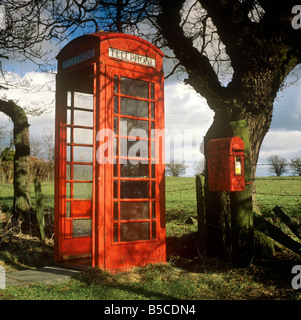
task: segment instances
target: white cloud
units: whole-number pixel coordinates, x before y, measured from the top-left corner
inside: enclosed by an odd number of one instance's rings
[[[28,108],[34,103],[42,103],[46,104],[53,105],[55,84],[54,80],[55,80],[54,74],[48,73],[32,72],[28,72],[22,77],[14,73],[10,73],[7,78],[10,85],[10,89],[6,91],[2,91],[1,97],[5,96],[9,99],[16,101],[20,106]]]
[[[54,128],[54,112],[55,86],[54,75],[49,73],[29,72],[22,77],[14,73],[10,73],[7,79],[12,86],[9,90],[1,91],[0,97],[15,101],[20,106],[26,109],[31,110],[37,108],[45,109],[41,116],[28,116],[28,120],[30,125],[30,135],[35,136],[42,134],[44,127]],[[12,123],[8,121],[8,117],[1,113],[0,114],[0,125],[8,125],[8,129],[12,128]]]
[[[172,160],[183,162],[187,165],[186,175],[194,175],[194,167],[196,163],[203,160],[204,157],[200,151],[200,146],[207,131],[212,124],[214,112],[208,107],[205,99],[199,95],[189,86],[185,85],[182,83],[175,82],[173,83],[167,83],[165,87],[165,122],[166,130],[170,139],[166,138],[166,163]],[[168,143],[173,140],[174,140],[173,145]]]
[[[167,84],[165,88],[165,124],[167,129],[195,129],[199,130],[200,134],[205,135],[213,120],[213,111],[207,106],[206,100],[199,95],[189,86],[179,83],[175,83],[171,84]]]
[[[264,140],[261,148],[256,172],[256,176],[268,176],[272,174],[268,171],[269,167],[267,164],[269,163],[268,158],[273,155],[277,155],[285,158],[289,163],[291,159],[296,157],[301,158],[301,143],[300,145],[301,137],[301,131],[293,130],[270,130],[267,134]],[[288,171],[288,175],[292,174]]]
[[[288,160],[294,157],[301,157],[301,143],[300,145],[301,137],[301,131],[295,131],[297,130],[292,131],[280,130],[276,131],[272,129],[266,136],[262,145],[260,153],[260,160],[265,162],[268,157],[272,155],[278,155],[287,159]]]

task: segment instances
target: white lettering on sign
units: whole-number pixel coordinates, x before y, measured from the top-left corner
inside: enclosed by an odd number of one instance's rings
[[[122,60],[148,66],[152,67],[156,67],[156,60],[153,58],[148,57],[125,51],[119,50],[120,49],[109,48],[109,57],[110,57]]]
[[[94,57],[95,55],[95,50],[94,48],[90,50],[89,50],[71,58],[63,61],[63,69],[69,68],[70,67],[88,60]]]

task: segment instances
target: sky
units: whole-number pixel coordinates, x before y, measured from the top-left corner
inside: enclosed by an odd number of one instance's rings
[[[195,176],[195,167],[199,162],[203,163],[204,158],[200,146],[207,131],[212,123],[214,114],[208,106],[205,99],[198,94],[190,87],[179,81],[167,80],[165,84],[165,107],[166,147],[166,162],[173,160],[183,162],[186,166],[186,176]],[[256,176],[267,176],[271,175],[268,171],[267,158],[272,155],[279,155],[289,160],[295,157],[301,157],[301,79],[293,85],[286,86],[283,90],[279,91],[274,105],[274,113],[271,127],[263,142],[260,153]],[[11,77],[21,82],[25,80],[30,81],[30,89],[25,91],[19,87],[0,92],[1,97],[5,96],[9,99],[15,99],[21,107],[26,107],[38,104],[48,107],[46,112],[39,116],[29,116],[30,132],[31,137],[40,137],[45,129],[54,131],[55,79],[55,74],[32,71],[36,68],[29,63],[21,63],[14,61],[9,61],[5,67],[12,72]],[[13,126],[7,116],[0,114],[0,127],[5,124],[8,131]],[[288,82],[292,79],[288,78]]]

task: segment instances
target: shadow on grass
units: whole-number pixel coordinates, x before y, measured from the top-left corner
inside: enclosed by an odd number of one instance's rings
[[[138,270],[124,273],[122,274],[117,274],[113,275],[108,272],[107,271],[95,268],[91,268],[79,274],[74,276],[74,278],[85,284],[89,286],[94,285],[104,287],[102,288],[114,289],[122,291],[122,297],[119,299],[123,299],[124,293],[125,292],[136,295],[139,297],[145,297],[146,299],[159,300],[178,300],[179,298],[174,295],[158,292],[158,287],[155,282],[152,281],[155,280],[143,275],[144,271],[140,271],[144,268],[139,268]],[[154,272],[158,274],[158,269],[160,266]],[[146,270],[147,270],[148,266],[145,266]],[[102,297],[102,299],[106,299],[106,297]],[[126,284],[121,282],[126,281]],[[151,272],[152,270],[147,271]],[[157,268],[155,267],[153,270]],[[152,288],[145,288],[150,287]]]
[[[134,274],[141,278],[132,280],[127,278],[123,281],[116,275],[113,276],[102,270],[97,270],[96,277],[88,273],[83,275],[79,280],[86,284],[100,284],[105,287],[131,293],[131,294],[144,297],[147,299],[170,300],[176,300],[181,298],[181,294],[165,289],[164,285],[169,286],[171,276],[175,271],[174,267],[183,269],[188,272],[197,273],[217,273],[222,272],[230,274],[240,275],[242,282],[247,273],[254,281],[268,286],[273,285],[278,289],[271,297],[259,296],[253,298],[260,299],[296,299],[297,290],[292,290],[291,283],[293,277],[291,268],[295,265],[301,265],[301,257],[287,250],[277,251],[275,257],[268,259],[255,259],[250,267],[238,269],[233,267],[228,261],[223,261],[212,258],[200,259],[197,249],[198,243],[198,237],[196,232],[177,237],[175,236],[167,238],[167,260],[169,263],[164,266],[165,270],[156,266],[152,269],[147,267],[141,268],[142,269]],[[49,244],[46,245],[40,242],[38,238],[34,238],[24,235],[14,235],[6,241],[0,241],[0,260],[12,268],[20,270],[45,266],[53,263],[53,247]]]
[[[53,263],[53,246],[50,244],[46,244],[42,242],[36,237],[32,237],[28,235],[24,234],[19,234],[17,235],[11,235],[5,239],[0,239],[0,260],[4,262],[8,269],[23,270],[30,268],[44,267]]]
[[[167,239],[167,258],[170,263],[189,272],[202,273],[216,273],[223,272],[227,273],[231,272],[240,273],[243,277],[247,274],[253,278],[254,282],[258,282],[267,286],[273,285],[278,290],[271,299],[277,297],[280,299],[296,299],[297,291],[292,289],[291,282],[294,276],[292,273],[292,267],[295,265],[301,265],[301,257],[287,249],[283,248],[282,249],[278,248],[274,257],[268,259],[262,258],[256,258],[249,267],[243,268],[237,268],[232,265],[230,261],[223,261],[218,259],[207,257],[202,260],[198,254],[197,248],[198,244],[198,236],[196,232],[178,237],[171,237]],[[255,299],[269,299],[265,296],[258,297]]]

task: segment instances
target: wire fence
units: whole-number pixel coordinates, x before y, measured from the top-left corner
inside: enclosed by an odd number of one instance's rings
[[[293,216],[301,218],[301,177],[272,177],[270,178],[257,178],[255,183],[256,191],[256,196],[258,204],[261,210],[267,212],[271,211],[277,204],[279,206],[289,214]]]
[[[259,208],[265,213],[269,212],[277,205],[279,206],[289,214],[301,218],[301,177],[264,177],[264,178],[255,178],[256,197]],[[195,178],[180,178],[174,181],[173,179],[167,180],[166,187],[166,204],[167,208],[183,208],[184,204],[189,209],[194,208],[196,212],[197,205],[195,181]]]
[[[269,214],[276,205],[280,206],[290,216],[301,220],[301,177],[268,177],[266,178],[256,178],[255,182],[257,203],[262,213]],[[166,213],[167,219],[178,220],[183,223],[189,216],[197,217],[197,209],[196,182],[195,178],[185,178],[169,179],[169,176],[166,180]],[[53,182],[42,183],[43,205],[46,225],[48,229],[48,235],[54,233],[54,189]],[[12,212],[13,200],[13,184],[4,184],[0,186],[0,225],[2,217],[1,212]],[[35,216],[35,195],[33,185],[31,187],[31,198],[33,209],[29,218],[33,225],[36,221]]]

